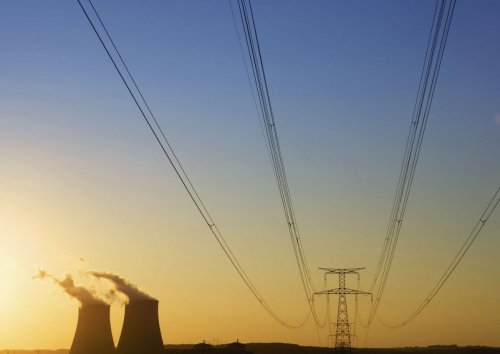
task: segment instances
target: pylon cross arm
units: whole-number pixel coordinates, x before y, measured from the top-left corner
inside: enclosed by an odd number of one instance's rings
[[[320,267],[319,269],[324,271],[330,274],[349,274],[356,273],[360,270],[366,269],[364,267],[356,268],[330,268]]]
[[[356,294],[363,295],[370,295],[371,293],[353,289],[347,288],[336,288],[334,289],[330,289],[314,293],[316,295],[338,294],[343,294],[352,295]]]

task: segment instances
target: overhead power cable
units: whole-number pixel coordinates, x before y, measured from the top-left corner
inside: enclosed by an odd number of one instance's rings
[[[461,247],[451,262],[435,285],[428,294],[426,298],[422,302],[406,319],[396,324],[388,324],[381,320],[379,316],[377,316],[383,325],[390,328],[400,328],[408,324],[420,314],[429,304],[441,289],[450,277],[473,243],[500,202],[500,188],[499,186],[494,195],[476,223]]]
[[[400,233],[404,219],[410,193],[431,107],[452,20],[455,7],[456,0],[438,0],[436,6],[427,46],[425,59],[421,74],[418,92],[415,104],[397,188],[382,250],[371,286],[370,292],[375,289],[375,300],[372,302],[366,327],[371,324],[376,314],[386,287]]]
[[[229,1],[236,31],[242,52],[246,71],[248,76],[254,101],[257,95],[258,113],[262,121],[261,125],[264,129],[266,145],[269,153],[285,217],[300,278],[309,309],[317,326],[323,328],[328,321],[321,323],[315,310],[313,294],[316,290],[309,268],[302,243],[286,173],[285,166],[277,132],[276,124],[269,91],[267,78],[265,73],[261,48],[258,36],[251,0],[237,0],[243,35],[240,36],[231,0]],[[241,37],[245,40],[247,56],[244,53]],[[248,69],[247,62],[251,63]],[[253,83],[250,78],[252,75]]]
[[[105,35],[101,35],[96,23],[92,19],[87,10],[83,5],[81,0],[77,0],[80,7],[102,46],[108,56],[143,118],[175,172],[196,208],[224,253],[242,280],[249,290],[269,315],[273,317],[278,323],[287,328],[299,328],[307,321],[307,317],[303,322],[297,325],[292,325],[282,319],[270,306],[260,293],[241,265],[229,246],[204,204],[179,160],[173,150],[151,109],[133,77],[130,71],[92,2],[88,0],[93,12]],[[112,55],[112,50],[116,55]]]

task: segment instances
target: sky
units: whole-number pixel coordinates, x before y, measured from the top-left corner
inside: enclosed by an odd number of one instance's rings
[[[137,110],[75,1],[28,1],[0,1],[0,163],[0,348],[69,348],[75,330],[79,304],[51,282],[31,279],[40,267],[61,278],[71,273],[79,285],[96,286],[84,273],[91,270],[119,273],[159,300],[160,322],[164,343],[231,342],[287,342],[305,345],[328,345],[326,330],[317,331],[311,320],[299,330],[285,329],[267,315],[239,278],[194,207]],[[319,288],[324,278],[318,267],[361,267],[361,289],[369,287],[379,257],[394,196],[435,4],[431,1],[252,1],[289,184],[311,272]],[[298,324],[308,313],[302,290],[271,166],[253,103],[228,1],[100,1],[95,4],[192,181],[241,264],[271,306],[284,320]],[[405,219],[386,292],[379,309],[380,318],[389,324],[403,320],[426,296],[463,243],[500,183],[500,2],[492,0],[458,0]],[[414,322],[399,330],[388,329],[375,320],[368,335],[358,324],[358,346],[383,347],[443,344],[499,346],[500,301],[500,210],[496,211],[441,292]],[[119,337],[125,307],[117,301],[111,306],[111,321],[115,344]],[[370,301],[368,296],[359,300],[359,316],[365,320]],[[356,287],[356,279],[348,279],[348,286]],[[319,300],[318,311],[324,313],[324,304]],[[337,287],[333,277],[326,286]],[[354,302],[348,302],[353,316]]]

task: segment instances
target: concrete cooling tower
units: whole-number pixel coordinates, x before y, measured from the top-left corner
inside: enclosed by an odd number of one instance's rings
[[[117,354],[165,354],[159,323],[158,310],[158,300],[149,299],[147,300],[135,300],[126,305],[125,310],[125,314],[123,326],[117,348]]]
[[[69,354],[116,354],[110,324],[110,306],[105,304],[87,304],[81,306],[79,310],[78,321],[75,334]]]

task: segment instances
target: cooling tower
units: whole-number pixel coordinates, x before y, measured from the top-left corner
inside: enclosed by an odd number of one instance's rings
[[[117,354],[165,354],[159,323],[158,310],[158,300],[135,300],[126,305],[125,310],[125,314],[123,326],[117,348]]]
[[[78,321],[75,334],[69,354],[116,354],[110,325],[110,306],[105,304],[87,304],[81,306],[79,310]]]

